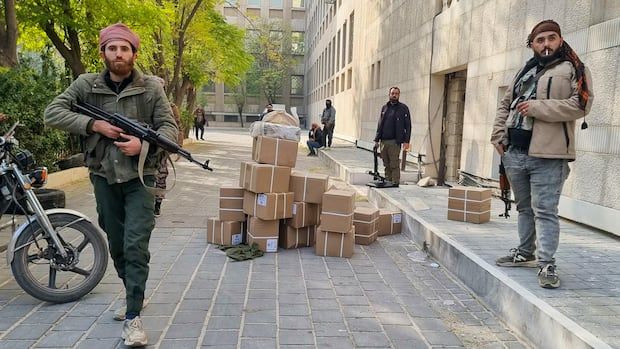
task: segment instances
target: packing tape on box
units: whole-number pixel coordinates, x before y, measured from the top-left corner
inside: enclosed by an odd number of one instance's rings
[[[275,173],[275,166],[271,166],[271,179],[270,188],[270,192],[273,192],[273,188]]]
[[[356,223],[371,223],[375,222],[379,219],[378,217],[370,221],[355,220],[354,218],[353,222]]]
[[[299,229],[306,229],[306,236],[307,234],[306,241],[306,246],[310,246],[310,227],[304,227],[302,228],[295,228],[296,230],[296,242],[294,248],[298,248],[299,246]]]
[[[360,234],[359,235],[356,231],[355,235],[356,237],[358,236],[366,238],[369,238],[377,234],[378,232],[376,231],[371,234],[366,235]]]
[[[215,240],[215,224],[216,220],[214,218],[212,228],[212,238],[211,240],[213,244]],[[224,223],[222,220],[220,223],[220,227],[221,241],[223,245],[223,236],[224,238],[223,231],[223,227]]]
[[[260,237],[255,236],[249,231],[248,232],[248,236],[254,239],[276,239],[279,237],[277,236]]]
[[[279,165],[278,161],[279,159],[278,154],[279,156],[279,148],[280,138],[276,139],[276,143],[275,160],[275,165]]]
[[[474,203],[481,203],[489,201],[491,201],[491,198],[489,198],[482,200],[475,200],[460,198],[453,197],[449,197],[450,200],[459,200],[467,202],[468,201]]]
[[[243,211],[243,209],[233,209],[223,208],[219,208],[220,211]]]
[[[243,197],[220,197],[220,199],[228,199],[239,200],[243,200]]]
[[[343,214],[339,213],[329,212],[323,211],[322,214],[338,216],[342,217],[346,217],[353,216],[354,213],[347,214]]]
[[[304,181],[303,194],[302,200],[304,203],[306,199],[307,183],[308,178],[306,174],[304,177]]]
[[[324,235],[325,235],[324,245],[324,249],[323,254],[325,257],[327,254],[327,250],[328,236],[330,232],[326,231]],[[344,235],[346,234],[340,234],[341,236],[340,249],[339,253],[339,257],[342,257],[343,255],[344,241]]]
[[[491,211],[492,210],[481,211],[483,212],[472,211],[464,210],[450,209],[449,207],[448,211],[459,212],[466,214],[476,214],[478,215],[485,214]]]

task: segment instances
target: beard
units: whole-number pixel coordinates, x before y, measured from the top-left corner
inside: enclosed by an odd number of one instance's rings
[[[134,65],[134,61],[133,57],[128,60],[108,60],[106,57],[105,62],[106,68],[112,73],[119,76],[124,76],[130,74],[133,69]]]
[[[542,56],[540,53],[536,52],[535,51],[534,56],[539,63],[543,65],[544,65],[557,59],[561,57],[562,51],[562,47],[560,47],[551,54],[546,56]]]

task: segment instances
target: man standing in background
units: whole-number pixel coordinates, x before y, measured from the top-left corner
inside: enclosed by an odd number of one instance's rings
[[[326,106],[322,113],[321,118],[321,122],[324,126],[323,131],[323,135],[325,138],[323,144],[327,149],[327,147],[331,148],[334,130],[335,126],[336,110],[332,105],[332,101],[328,98],[326,101]]]
[[[411,124],[410,113],[407,105],[399,102],[400,90],[397,86],[389,89],[389,100],[387,104],[382,107],[381,113],[375,138],[375,147],[380,147],[381,151],[381,157],[384,163],[386,180],[392,182],[398,188],[400,181],[400,162],[399,157],[402,149],[408,151],[411,132]]]

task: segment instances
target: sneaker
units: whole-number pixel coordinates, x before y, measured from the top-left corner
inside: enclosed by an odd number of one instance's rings
[[[308,156],[312,156],[315,154],[311,152],[306,155]]]
[[[540,268],[538,275],[538,279],[539,285],[543,288],[547,288],[552,289],[560,287],[560,280],[556,272],[554,264],[548,264],[545,266]]]
[[[536,259],[534,255],[529,256],[521,253],[518,249],[514,248],[510,250],[510,254],[506,256],[498,258],[496,261],[496,265],[506,267],[537,267]]]
[[[143,327],[142,321],[139,316],[138,316],[133,319],[129,320],[125,320],[123,327],[121,336],[124,341],[124,344],[129,347],[139,347],[146,346],[148,342],[146,333]]]

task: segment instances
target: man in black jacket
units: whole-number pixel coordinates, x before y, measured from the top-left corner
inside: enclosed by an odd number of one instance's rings
[[[411,132],[411,124],[410,113],[407,105],[399,102],[400,90],[397,86],[389,89],[389,101],[382,108],[375,139],[375,147],[381,146],[381,155],[385,168],[385,178],[398,186],[400,179],[400,163],[399,159],[401,148],[408,151]]]

